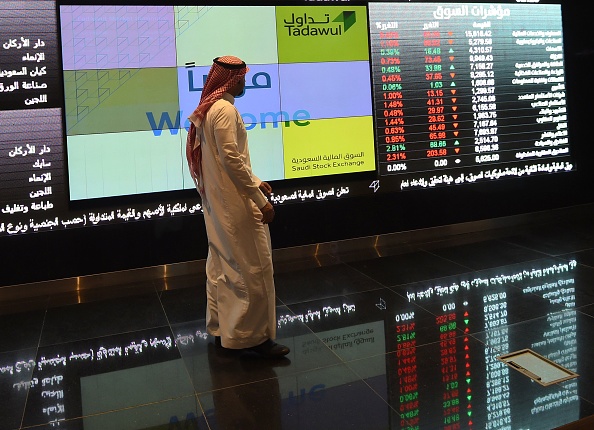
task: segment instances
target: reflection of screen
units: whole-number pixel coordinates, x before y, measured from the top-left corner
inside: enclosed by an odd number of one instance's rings
[[[195,187],[187,170],[184,147],[189,125],[187,117],[197,106],[205,78],[215,56],[239,52],[249,66],[246,91],[235,101],[248,130],[253,168],[264,181],[375,170],[366,13],[365,7],[352,7],[348,12],[336,7],[234,7],[132,6],[121,8],[110,6],[61,6],[60,11],[66,106],[66,126],[71,200],[181,189]],[[221,24],[226,28],[224,39],[208,50],[196,43],[220,32]]]
[[[199,102],[202,85],[214,57],[230,54],[244,58],[250,67],[246,92],[235,100],[248,130],[253,171],[262,179],[273,182],[272,204],[312,202],[363,195],[376,202],[386,195],[397,204],[409,196],[395,196],[398,191],[444,188],[464,188],[456,197],[479,185],[509,178],[534,185],[525,177],[577,171],[570,148],[566,95],[565,52],[560,4],[526,3],[371,2],[343,5],[324,3],[288,6],[277,0],[207,2],[212,6],[185,6],[173,1],[156,6],[130,0],[134,5],[83,5],[91,0],[12,1],[0,13],[3,24],[0,42],[0,134],[4,150],[0,153],[3,177],[0,193],[0,236],[196,214],[202,209],[188,172],[184,147],[189,115]]]
[[[394,419],[406,419],[406,424],[439,428],[445,423],[460,427],[472,422],[476,427],[493,428],[554,428],[579,418],[578,380],[568,381],[546,393],[531,386],[514,384],[510,368],[495,357],[525,348],[536,350],[541,355],[575,373],[578,367],[575,273],[577,262],[572,260],[562,262],[543,260],[498,268],[495,273],[479,272],[466,276],[427,282],[410,288],[406,292],[407,299],[424,307],[435,315],[435,332],[439,337],[439,342],[435,344],[435,365],[417,366],[418,349],[421,344],[426,355],[432,350],[425,350],[428,343],[419,337],[427,336],[420,319],[410,318],[410,313],[397,316],[395,329],[396,353],[388,358],[394,369],[391,390],[391,404],[399,406],[400,414]],[[510,336],[510,325],[514,324],[520,312],[516,306],[523,299],[529,300],[532,295],[540,296],[546,309],[546,317],[520,340]],[[488,347],[478,349],[468,344],[469,336],[459,336],[460,332],[467,333],[484,331],[484,342]],[[533,397],[533,401],[517,402],[518,396]],[[477,380],[484,384],[479,390]],[[429,392],[424,387],[433,387]]]

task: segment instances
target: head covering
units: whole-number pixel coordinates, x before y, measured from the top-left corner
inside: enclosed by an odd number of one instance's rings
[[[217,100],[221,99],[223,94],[236,85],[245,75],[249,69],[242,60],[234,56],[222,56],[214,59],[203,89],[199,104],[192,114],[189,116],[190,124],[186,146],[186,154],[190,172],[200,193],[203,195],[203,185],[201,175],[201,146],[200,137],[205,116],[209,109]]]

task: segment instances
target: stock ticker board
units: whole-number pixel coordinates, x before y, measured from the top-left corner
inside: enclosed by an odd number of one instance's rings
[[[470,183],[486,179],[526,176],[535,173],[571,171],[574,167],[569,157],[569,146],[561,13],[559,5],[540,5],[536,7],[514,4],[485,5],[471,4],[397,4],[375,3],[370,5],[371,44],[377,149],[380,175],[402,175],[401,189],[439,185]]]

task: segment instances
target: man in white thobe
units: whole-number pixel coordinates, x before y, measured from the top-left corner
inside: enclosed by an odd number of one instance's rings
[[[244,91],[246,74],[249,69],[241,59],[231,56],[215,58],[206,81],[199,105],[189,118],[191,123],[187,146],[187,155],[190,171],[201,196],[209,247],[206,265],[207,329],[220,343],[221,347],[236,350],[249,350],[266,357],[284,357],[290,349],[273,341],[276,336],[276,310],[271,241],[268,223],[274,219],[274,210],[266,195],[272,191],[270,185],[256,177],[251,169],[247,132],[242,119],[234,104],[234,98]]]

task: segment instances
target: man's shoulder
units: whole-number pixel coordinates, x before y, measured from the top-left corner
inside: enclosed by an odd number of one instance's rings
[[[227,100],[223,98],[222,98],[218,100],[212,105],[211,110],[218,112],[225,113],[235,113],[236,109],[234,105]]]

